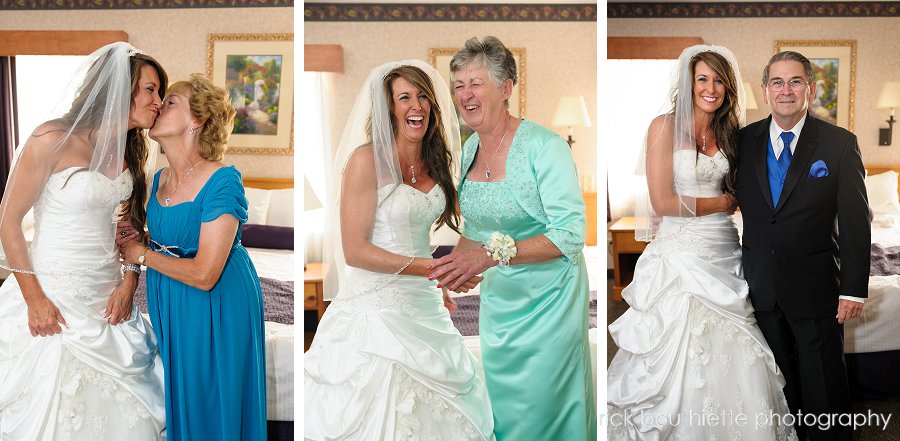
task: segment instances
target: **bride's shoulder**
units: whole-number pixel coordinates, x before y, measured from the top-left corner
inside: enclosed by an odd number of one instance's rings
[[[674,114],[670,113],[665,114],[659,115],[652,120],[649,127],[652,131],[652,129],[661,130],[667,127],[674,128],[675,119]]]
[[[365,144],[355,149],[350,155],[343,167],[344,185],[351,185],[356,184],[367,185],[376,180],[375,165],[375,156],[374,147],[370,144]]]
[[[351,167],[360,167],[367,166],[374,167],[375,159],[374,146],[371,144],[365,144],[358,147],[351,152],[347,160],[345,168],[349,169]]]
[[[52,147],[59,143],[66,135],[69,131],[67,126],[56,120],[52,120],[43,123],[36,127],[31,134],[27,142],[31,146],[39,148],[43,147],[48,148]]]

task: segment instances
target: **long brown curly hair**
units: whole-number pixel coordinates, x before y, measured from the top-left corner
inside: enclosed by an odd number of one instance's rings
[[[143,231],[146,219],[147,182],[145,168],[149,149],[144,130],[139,127],[127,131],[124,160],[133,178],[133,189],[131,195],[122,205],[121,215],[127,215],[133,227],[139,231]],[[166,90],[168,79],[167,74],[160,64],[153,58],[145,54],[137,53],[130,58],[130,67],[132,82],[132,101],[140,87],[140,79],[141,71],[144,66],[150,66],[154,68],[158,75],[160,82],[158,91],[162,92]]]
[[[718,147],[729,162],[729,170],[723,182],[723,188],[726,192],[735,193],[735,180],[737,168],[737,136],[740,126],[738,114],[738,101],[737,84],[733,68],[723,56],[714,52],[706,51],[697,54],[691,58],[690,63],[691,76],[695,75],[695,69],[698,62],[702,61],[712,70],[723,83],[726,92],[723,103],[714,113],[710,127],[714,135]]]
[[[436,222],[436,230],[445,224],[459,234],[459,209],[458,198],[451,174],[453,165],[452,156],[445,135],[445,129],[442,119],[442,115],[431,80],[425,72],[414,66],[407,65],[392,69],[383,79],[383,85],[390,111],[392,128],[395,135],[399,124],[393,112],[393,81],[398,78],[403,78],[423,92],[430,104],[429,124],[422,142],[422,156],[429,174],[441,187],[445,195],[446,204],[443,212]]]

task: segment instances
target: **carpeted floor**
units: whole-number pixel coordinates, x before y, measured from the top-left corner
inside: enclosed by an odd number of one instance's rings
[[[864,427],[857,430],[854,434],[853,439],[859,441],[900,441],[900,397],[896,397],[890,400],[883,401],[859,400],[854,402],[854,412],[863,414],[876,413],[883,415],[891,415],[887,428],[883,430],[879,427]],[[624,302],[613,302],[611,288],[614,282],[609,278],[607,285],[608,289],[607,296],[607,313],[608,323],[613,322],[627,310],[629,306]],[[611,337],[607,331],[607,365],[608,367],[618,349],[615,345]]]

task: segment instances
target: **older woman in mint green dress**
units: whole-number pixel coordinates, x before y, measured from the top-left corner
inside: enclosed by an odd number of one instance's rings
[[[481,285],[480,332],[484,370],[495,419],[495,433],[499,441],[568,440],[596,440],[596,417],[588,336],[588,277],[582,253],[586,229],[585,209],[571,152],[565,141],[555,133],[532,122],[513,118],[508,111],[508,101],[517,78],[515,61],[510,51],[495,37],[487,37],[482,41],[470,39],[451,61],[457,105],[465,122],[476,131],[464,145],[459,193],[464,223],[463,235],[455,251],[434,264],[433,278],[452,291],[478,273],[485,277]],[[494,251],[490,256],[485,247]]]

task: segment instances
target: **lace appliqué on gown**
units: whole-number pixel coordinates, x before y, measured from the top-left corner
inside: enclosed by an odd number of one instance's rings
[[[395,439],[399,441],[450,441],[481,440],[481,436],[469,419],[464,416],[460,411],[453,407],[441,396],[408,375],[402,367],[395,365],[393,371],[396,385],[398,386],[396,412],[397,422]]]
[[[65,353],[63,362],[65,367],[61,377],[59,409],[57,416],[57,431],[55,439],[59,441],[66,441],[90,439],[96,441],[109,441],[105,436],[109,433],[125,433],[137,429],[152,431],[153,423],[151,416],[146,407],[130,392],[110,377],[88,366],[70,354]]]

